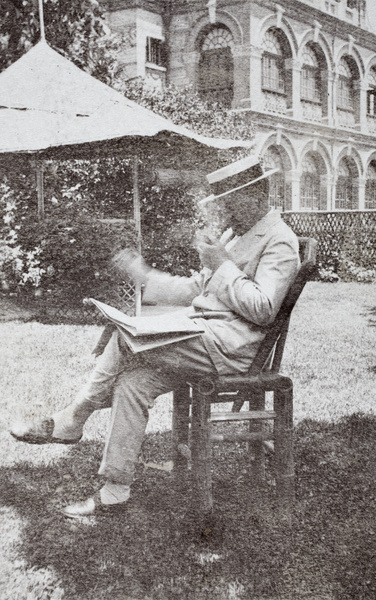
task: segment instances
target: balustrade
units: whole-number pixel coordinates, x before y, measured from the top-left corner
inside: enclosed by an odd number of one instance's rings
[[[316,122],[322,122],[323,113],[321,105],[309,102],[303,101],[301,102],[302,108],[302,113],[303,119]]]
[[[281,95],[270,92],[263,92],[264,106],[264,111],[267,112],[276,113],[285,115],[287,112],[287,102],[285,97]]]

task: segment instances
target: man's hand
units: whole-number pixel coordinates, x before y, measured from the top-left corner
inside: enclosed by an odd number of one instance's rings
[[[216,239],[210,236],[205,236],[197,243],[197,247],[201,261],[203,266],[209,268],[212,272],[216,271],[219,266],[224,262],[230,258],[224,246]]]
[[[122,275],[130,279],[136,284],[142,284],[147,282],[147,274],[151,269],[144,261],[141,255],[137,252],[135,250],[126,248],[118,252],[112,259],[112,263],[116,270]]]

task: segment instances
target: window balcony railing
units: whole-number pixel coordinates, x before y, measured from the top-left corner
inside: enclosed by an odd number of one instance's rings
[[[322,122],[323,114],[322,107],[320,104],[307,101],[301,100],[302,111],[302,115],[303,119],[310,121],[317,122]]]
[[[356,124],[355,121],[355,116],[353,111],[337,108],[337,126],[350,129],[354,129]]]
[[[264,91],[263,94],[263,108],[265,112],[287,115],[287,100],[285,96],[277,93],[270,92]]]
[[[367,117],[368,133],[371,134],[376,134],[376,116],[372,116],[368,115]]]

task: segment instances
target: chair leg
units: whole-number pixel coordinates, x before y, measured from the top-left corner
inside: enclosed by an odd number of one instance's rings
[[[255,441],[249,444],[249,450],[252,460],[251,465],[251,477],[257,481],[265,480],[265,453],[263,441]],[[255,392],[248,398],[249,404],[249,410],[265,410],[265,392]],[[249,432],[258,432],[262,431],[265,425],[262,421],[250,421],[249,426]]]
[[[206,513],[210,512],[213,506],[211,463],[210,425],[208,421],[210,414],[210,407],[213,400],[211,395],[201,395],[198,390],[193,388],[192,405],[191,447],[192,453],[192,467],[195,485],[195,502],[199,512]]]
[[[173,406],[172,429],[172,438],[173,454],[174,472],[176,479],[180,481],[186,474],[188,466],[189,442],[189,422],[190,400],[190,387],[185,383],[173,392]]]
[[[276,462],[276,486],[277,496],[279,503],[282,507],[290,508],[295,496],[294,457],[293,450],[293,384],[291,380],[286,378],[285,385],[274,392],[274,408],[276,415],[274,426],[275,458]]]

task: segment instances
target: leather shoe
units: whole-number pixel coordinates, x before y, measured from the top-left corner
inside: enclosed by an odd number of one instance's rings
[[[76,518],[103,515],[113,515],[120,514],[124,509],[127,503],[128,502],[123,502],[112,504],[103,504],[98,490],[93,496],[88,498],[87,500],[66,506],[62,511],[64,516],[70,518]]]
[[[51,443],[70,444],[74,444],[80,441],[81,437],[72,439],[64,439],[53,436],[53,432],[55,424],[53,418],[49,418],[36,421],[30,425],[22,423],[18,423],[13,426],[10,432],[13,437],[19,441],[22,441],[31,444],[46,444]]]

